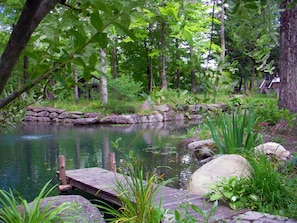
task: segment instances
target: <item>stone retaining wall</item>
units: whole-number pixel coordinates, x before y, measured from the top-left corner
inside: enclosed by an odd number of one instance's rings
[[[31,106],[27,107],[27,114],[23,121],[30,122],[44,122],[77,125],[105,124],[126,124],[149,123],[161,122],[174,121],[189,120],[194,121],[198,121],[202,119],[201,110],[213,110],[220,109],[225,110],[226,106],[223,104],[214,104],[210,105],[201,105],[189,106],[185,107],[183,111],[176,111],[170,110],[168,106],[164,110],[164,107],[156,106],[154,111],[149,114],[111,115],[103,117],[100,113],[88,113],[76,111],[72,112],[67,111],[62,109],[58,109],[50,107],[35,107]]]

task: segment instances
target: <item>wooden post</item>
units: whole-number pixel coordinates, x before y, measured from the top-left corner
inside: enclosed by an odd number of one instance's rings
[[[62,185],[61,185],[58,187],[59,191],[63,192],[64,191],[70,190],[72,187],[71,185],[67,184],[66,171],[66,167],[65,156],[61,155],[60,154],[58,158],[59,168],[59,179]]]
[[[109,161],[109,170],[115,173],[116,173],[116,166],[115,153],[113,152],[114,153],[109,153],[108,157]]]

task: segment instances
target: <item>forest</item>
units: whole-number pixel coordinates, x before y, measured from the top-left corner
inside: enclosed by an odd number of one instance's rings
[[[83,1],[72,0],[66,1],[51,0],[25,1],[8,0],[0,2],[1,17],[0,32],[1,38],[0,47],[2,54],[0,62],[0,106],[3,119],[8,120],[12,117],[22,116],[24,107],[42,100],[79,103],[82,98],[96,102],[97,109],[105,105],[112,107],[118,103],[136,101],[154,97],[162,97],[162,92],[167,91],[180,96],[191,95],[187,103],[196,103],[198,95],[202,95],[202,101],[206,102],[220,95],[229,95],[233,93],[242,93],[248,95],[259,93],[259,87],[264,79],[266,88],[275,77],[280,81],[277,93],[279,108],[288,109],[292,114],[297,112],[296,66],[295,31],[297,27],[295,20],[297,13],[294,1],[269,1],[263,0],[231,1],[168,1],[164,0],[144,1],[107,1],[103,0]]]

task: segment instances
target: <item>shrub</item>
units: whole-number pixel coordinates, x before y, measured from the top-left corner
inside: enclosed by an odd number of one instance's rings
[[[140,93],[143,89],[142,83],[140,82],[136,82],[132,76],[130,75],[122,75],[115,79],[110,79],[108,83],[109,85],[109,91],[110,97],[119,100],[124,100],[128,101],[131,100],[135,100],[140,94]]]

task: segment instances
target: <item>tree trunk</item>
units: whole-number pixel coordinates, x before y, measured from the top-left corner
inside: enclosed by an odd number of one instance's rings
[[[78,72],[76,68],[75,68],[73,73],[74,75],[75,84],[74,88],[75,102],[77,104],[79,99],[79,95],[78,80]]]
[[[220,21],[221,21],[220,30],[221,47],[221,61],[222,61],[220,66],[219,69],[221,76],[223,73],[222,67],[225,56],[226,47],[225,46],[225,27],[224,25],[225,15],[224,0],[222,0]]]
[[[101,102],[102,104],[106,104],[108,101],[108,93],[107,86],[106,69],[106,50],[104,49],[100,49],[101,63],[101,72],[100,79],[101,83],[100,88],[101,98]]]
[[[191,92],[195,94],[196,92],[197,94],[197,87],[196,78],[195,71],[193,65],[194,67],[194,64],[190,65],[192,66],[191,71]],[[190,58],[192,58],[194,54],[193,49],[193,48],[190,44]]]
[[[114,38],[114,44],[112,50],[112,68],[113,78],[116,79],[118,75],[117,66],[117,55],[116,42],[116,38]]]
[[[181,73],[179,64],[176,62],[179,61],[180,58],[179,57],[178,48],[179,50],[179,43],[177,38],[175,38],[175,43],[176,51],[175,55],[176,65],[176,74],[177,88],[180,89],[181,85],[180,73]]]
[[[144,46],[146,50],[146,72],[148,79],[148,84],[147,88],[150,94],[152,91],[153,86],[153,82],[152,65],[152,59],[150,55],[149,54],[151,53],[151,49],[149,49],[149,47],[146,41],[144,42]],[[149,28],[149,32],[151,32],[150,30]]]
[[[255,62],[253,61],[251,73],[251,77],[250,82],[249,91],[251,94],[252,96],[254,92],[255,73],[256,75]]]
[[[286,7],[292,0],[285,0],[281,5],[281,9],[284,10],[281,14],[280,39],[280,72],[281,86],[279,102],[279,108],[282,109],[282,108],[287,109],[292,113],[297,113],[297,59],[297,6],[295,5],[291,9],[286,9]]]
[[[166,43],[166,23],[164,19],[162,19],[161,26],[161,61],[161,69],[160,73],[161,85],[161,89],[167,89],[166,69],[166,59],[165,55]],[[165,6],[165,2],[166,1],[162,0],[162,6]]]

